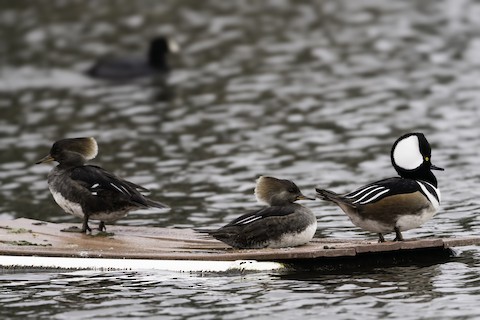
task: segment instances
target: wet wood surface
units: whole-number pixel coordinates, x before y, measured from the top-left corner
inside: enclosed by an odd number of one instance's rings
[[[72,224],[59,224],[22,218],[14,220],[0,220],[0,255],[58,257],[109,258],[120,259],[192,260],[209,261],[228,261],[241,260],[276,261],[298,259],[311,259],[341,257],[353,257],[368,253],[376,253],[428,249],[447,249],[452,247],[474,245],[480,244],[480,237],[434,238],[411,239],[401,242],[391,242],[379,243],[375,240],[360,240],[324,238],[315,238],[308,244],[300,247],[275,249],[252,249],[242,250],[234,249],[208,236],[189,229],[121,226],[108,226],[109,234],[103,235],[97,234],[87,235],[78,233],[62,232],[61,230],[72,226]]]

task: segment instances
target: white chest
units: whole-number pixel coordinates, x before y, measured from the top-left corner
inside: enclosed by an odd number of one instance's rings
[[[61,194],[61,193],[55,191],[50,188],[50,190],[56,203],[66,212],[75,216],[82,218],[84,217],[84,213],[81,206],[78,204],[70,201],[64,198]]]
[[[279,239],[270,243],[268,247],[273,248],[289,247],[293,247],[305,244],[309,242],[313,237],[317,229],[317,222],[315,219],[314,223],[310,224],[306,229],[299,233],[289,233],[284,235]]]
[[[80,218],[84,218],[85,214],[80,204],[75,203],[68,200],[61,195],[61,193],[54,191],[50,189],[54,199],[59,206],[67,213]],[[124,209],[115,211],[103,212],[97,212],[89,214],[89,219],[105,221],[106,222],[113,222],[118,220],[124,217],[128,214],[128,208]]]
[[[433,217],[437,211],[435,207],[431,206],[414,215],[406,215],[402,216],[397,220],[396,225],[401,231],[409,230],[420,227],[422,225]]]

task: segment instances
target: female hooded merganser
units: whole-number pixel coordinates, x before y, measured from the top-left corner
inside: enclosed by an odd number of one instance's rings
[[[160,202],[151,200],[143,196],[137,189],[144,191],[148,190],[131,182],[121,179],[99,167],[85,164],[88,160],[95,158],[98,152],[97,142],[91,137],[85,138],[74,138],[60,140],[54,143],[48,155],[36,163],[38,164],[56,161],[60,163],[48,175],[48,182],[49,188],[57,204],[66,212],[83,219],[83,224],[81,232],[92,231],[88,225],[89,219],[100,220],[99,231],[105,231],[105,222],[113,222],[127,215],[130,210],[152,207],[161,208],[169,208]]]
[[[259,202],[266,203],[269,207],[243,215],[217,230],[211,231],[206,231],[213,237],[235,248],[263,248],[267,247],[274,248],[299,246],[308,243],[314,236],[317,226],[317,221],[315,215],[307,208],[294,202],[298,200],[314,200],[303,195],[299,189],[292,181],[286,180],[282,180],[271,177],[261,176],[257,181],[255,191],[255,196]]]
[[[179,49],[178,45],[173,40],[162,37],[157,37],[151,41],[148,53],[146,57],[135,57],[111,58],[105,57],[96,62],[87,72],[90,77],[101,78],[111,80],[127,80],[135,78],[154,75],[168,72],[169,68],[167,62],[167,54],[177,52]]]
[[[365,230],[378,233],[380,243],[384,241],[383,233],[396,232],[396,237],[393,241],[403,241],[402,231],[417,228],[433,217],[439,208],[441,197],[436,178],[431,170],[445,170],[435,166],[431,162],[431,148],[423,133],[409,133],[402,136],[394,143],[391,153],[391,163],[400,176],[381,180],[359,188],[352,192],[342,195],[323,189],[316,189],[318,198],[336,203],[349,217],[353,224]]]

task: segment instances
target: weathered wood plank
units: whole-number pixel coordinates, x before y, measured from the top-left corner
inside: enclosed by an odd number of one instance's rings
[[[478,237],[465,237],[463,238],[449,238],[443,239],[444,244],[445,248],[457,247],[464,246],[479,245]]]
[[[24,218],[14,220],[0,221],[0,255],[26,256],[30,255],[49,257],[78,257],[124,259],[190,260],[213,261],[255,260],[262,261],[274,261],[344,257],[352,257],[368,253],[377,253],[434,248],[445,249],[457,246],[474,245],[480,244],[480,237],[458,238],[437,238],[417,239],[400,242],[391,242],[379,243],[375,240],[370,241],[366,240],[315,238],[309,244],[295,248],[267,249],[253,249],[243,250],[233,249],[222,243],[203,234],[198,233],[190,229],[114,226],[109,226],[109,230],[113,235],[103,236],[61,232],[60,230],[70,226],[66,224],[48,223]]]

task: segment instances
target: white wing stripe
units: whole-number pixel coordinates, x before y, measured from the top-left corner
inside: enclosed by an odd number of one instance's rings
[[[237,222],[236,224],[248,224],[253,222],[262,218],[262,216],[249,216],[251,217],[247,217]]]
[[[123,190],[113,183],[110,183],[111,187],[112,186],[120,192],[123,193],[125,193]]]
[[[349,198],[354,198],[361,194],[361,193],[365,192],[370,189],[377,187],[378,187],[377,185],[374,185],[360,189],[358,189],[350,193],[346,196],[344,197]],[[351,195],[351,194],[355,192],[356,192],[355,194]]]
[[[120,187],[125,191],[123,192],[129,195],[131,195],[131,193],[123,186]]]
[[[355,204],[361,201],[368,196],[373,193],[380,190],[384,190],[386,188],[381,186],[379,187],[378,187],[372,190],[364,195],[360,198],[353,202],[351,203]]]
[[[378,193],[372,197],[362,202],[359,203],[362,204],[362,205],[372,201],[376,199],[382,195],[389,192],[390,190],[391,189],[388,189],[384,190]]]

